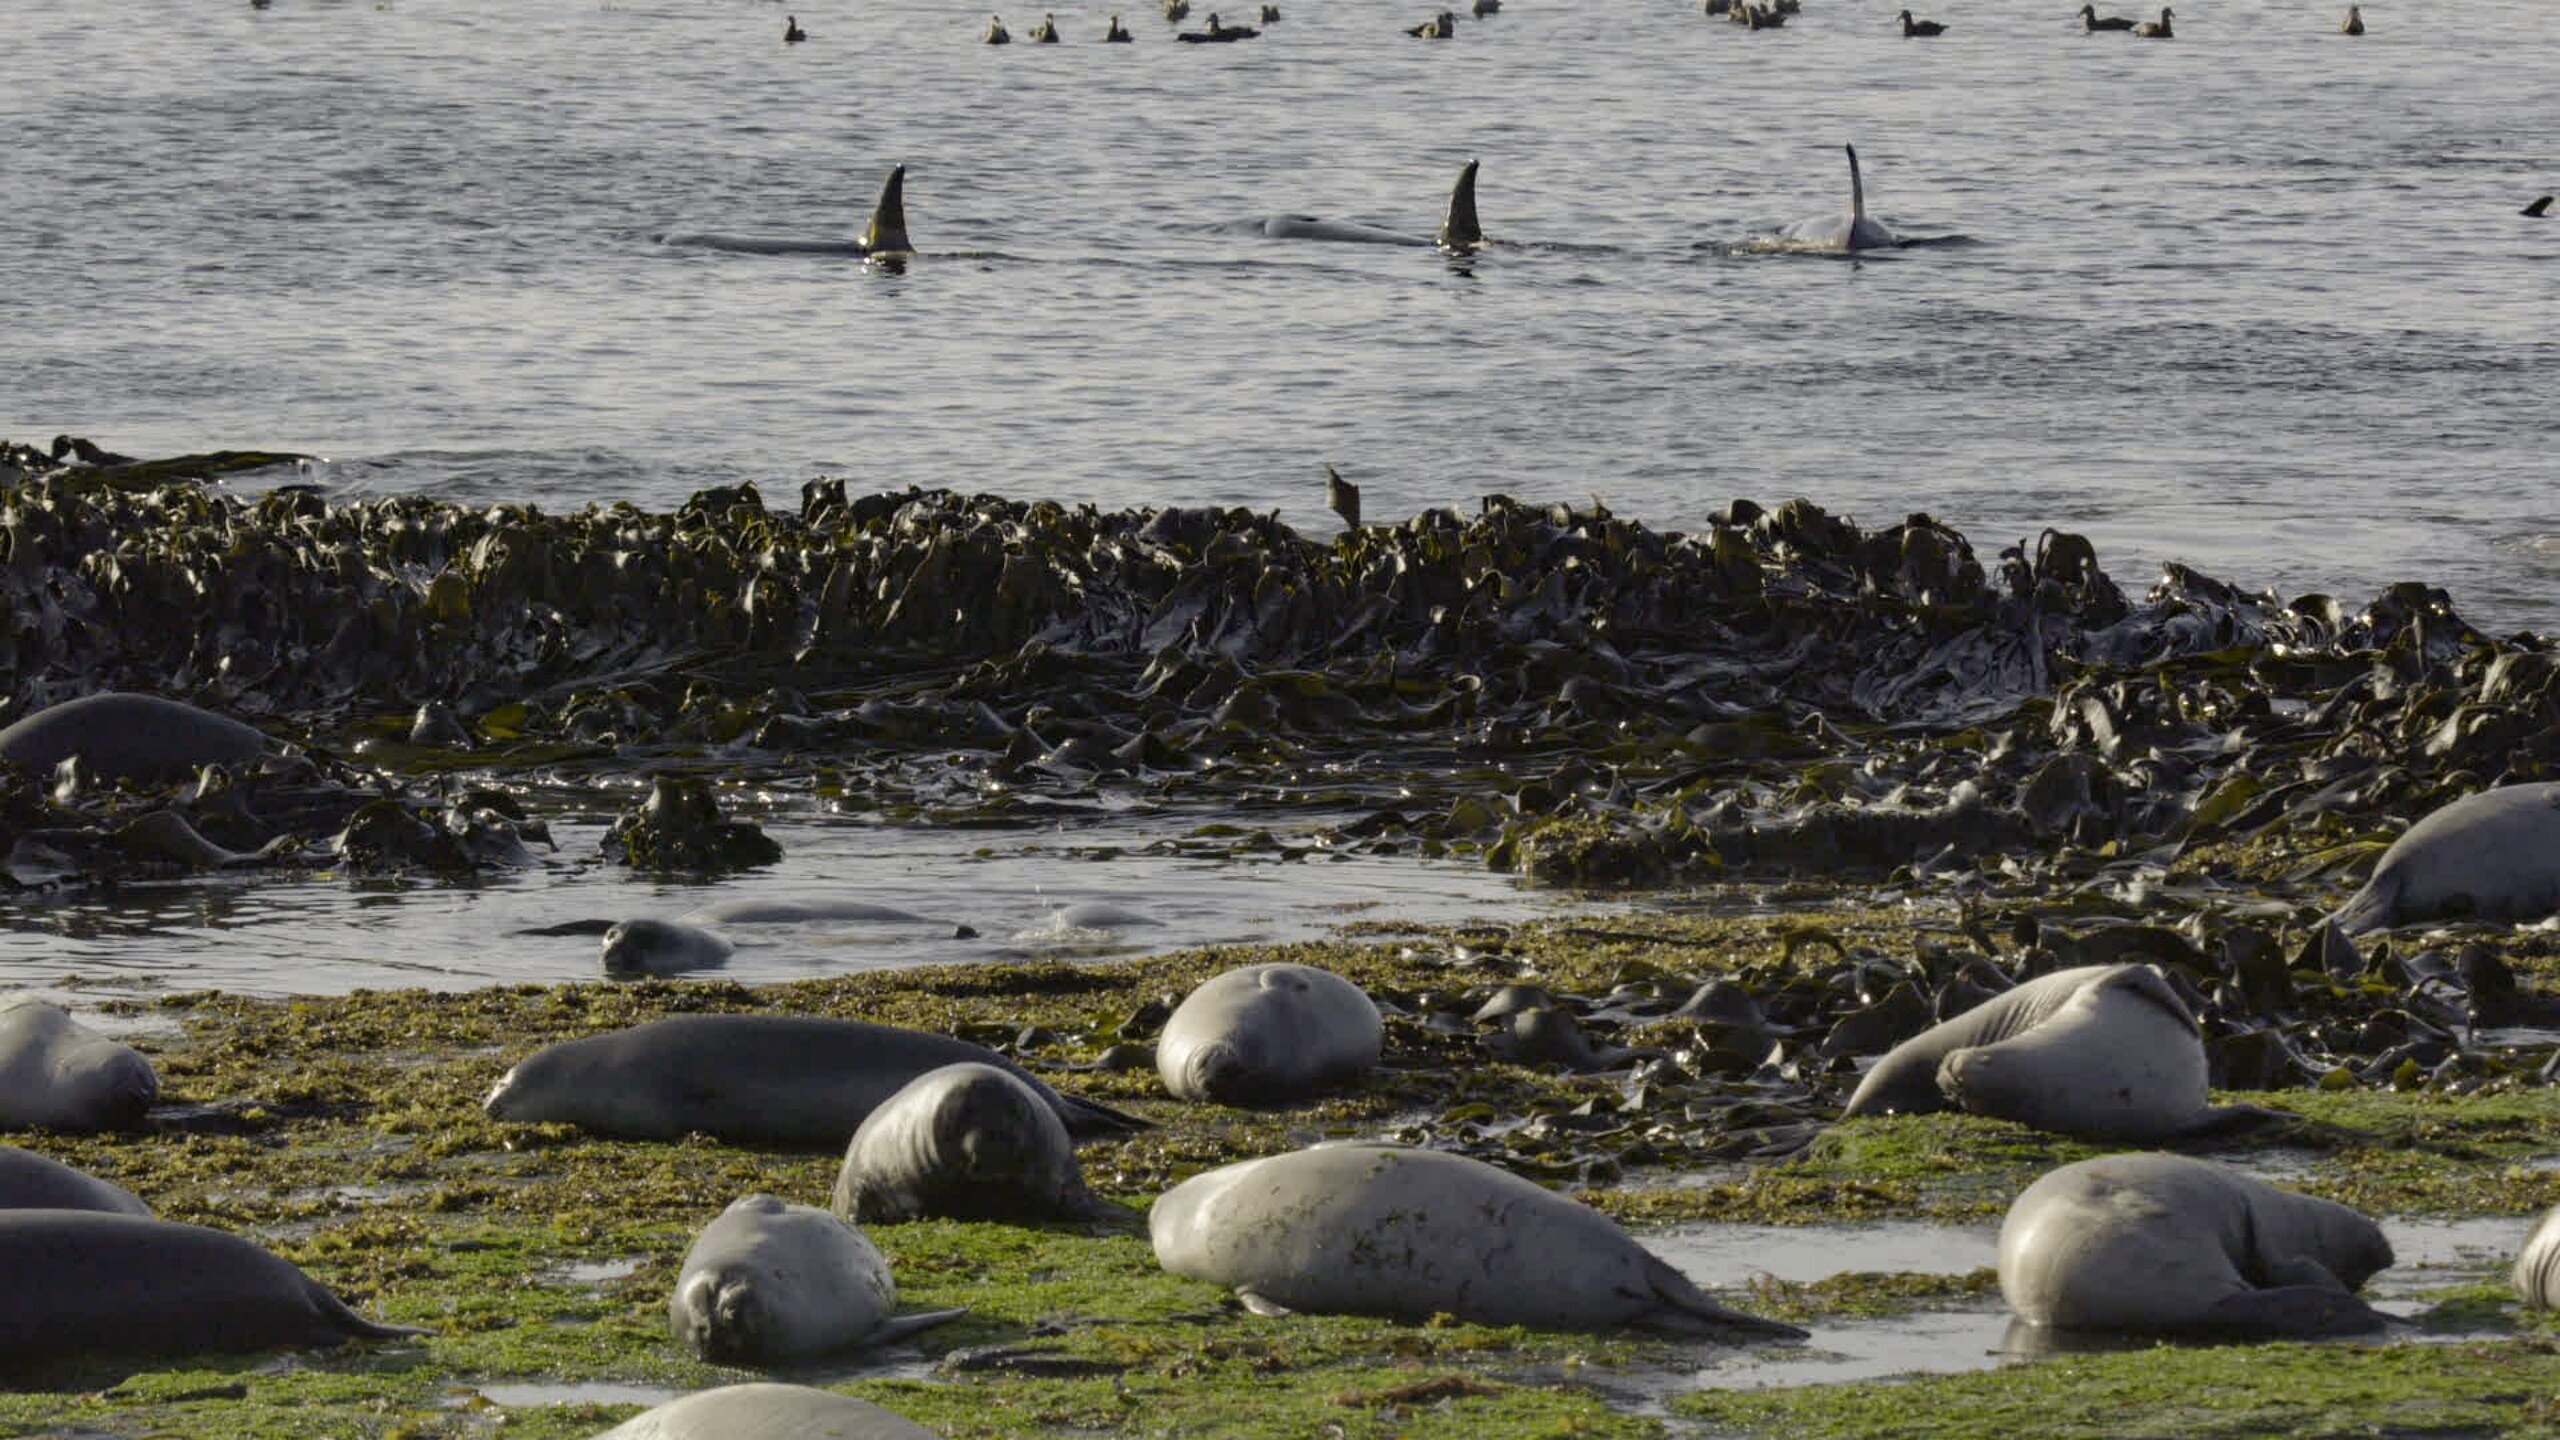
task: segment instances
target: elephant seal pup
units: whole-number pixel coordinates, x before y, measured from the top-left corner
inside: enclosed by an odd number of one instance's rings
[[[2330,918],[2338,931],[2347,935],[2433,920],[2471,919],[2528,921],[2560,912],[2560,781],[2501,787],[2481,792],[2433,810],[2387,847],[2367,882]]]
[[[914,1079],[865,1117],[848,1145],[830,1200],[835,1214],[860,1223],[896,1223],[930,1216],[977,1220],[1092,1220],[1133,1227],[1137,1217],[1126,1208],[1097,1198],[1087,1189],[1064,1126],[1042,1097],[1014,1075],[990,1064],[964,1063],[940,1067]]]
[[[807,1360],[857,1345],[895,1341],[967,1313],[961,1308],[895,1316],[896,1290],[886,1258],[858,1228],[831,1213],[759,1193],[737,1199],[701,1231],[684,1259],[668,1311],[675,1337],[698,1357],[716,1363],[774,1366]]]
[[[2206,1103],[2208,1070],[2197,1021],[2157,968],[2142,964],[2073,967],[2026,982],[1900,1043],[1868,1071],[1843,1111],[1843,1118],[1882,1113],[1919,1114],[1954,1108],[2063,1133],[2143,1139],[2195,1132],[2263,1114],[2248,1107],[2211,1107]]]
[[[665,975],[720,966],[735,948],[725,939],[704,928],[681,921],[636,918],[615,923],[605,931],[599,948],[603,972],[610,976]]]
[[[9,1277],[6,1296],[0,1298],[0,1370],[12,1373],[101,1356],[170,1356],[259,1350],[280,1346],[334,1346],[349,1340],[421,1335],[421,1329],[376,1324],[359,1315],[294,1265],[247,1240],[218,1230],[129,1215],[69,1210],[0,1211],[0,1273]]]
[[[545,1047],[507,1071],[483,1103],[489,1114],[506,1121],[571,1123],[599,1135],[669,1141],[697,1131],[736,1143],[841,1147],[872,1110],[917,1076],[944,1065],[972,1061],[993,1065],[1019,1077],[1049,1104],[1072,1136],[1147,1129],[1147,1122],[1087,1100],[1062,1095],[983,1047],[948,1036],[864,1022],[810,1017],[720,1014],[677,1017]]]
[[[1358,986],[1331,972],[1303,964],[1269,962],[1230,970],[1204,981],[1168,1017],[1157,1046],[1157,1067],[1167,1090],[1178,1099],[1239,1104],[1279,1103],[1302,1098],[1334,1084],[1363,1075],[1379,1063],[1384,1027],[1376,1006]]]
[[[1422,1319],[1444,1312],[1474,1323],[1585,1330],[1631,1325],[1728,1340],[1804,1336],[1805,1331],[1724,1308],[1597,1211],[1483,1162],[1443,1152],[1358,1142],[1323,1146],[1210,1170],[1163,1194],[1149,1213],[1158,1262],[1171,1273],[1234,1287],[1245,1306],[1265,1315],[1293,1310]]]
[[[275,741],[248,725],[178,701],[145,694],[102,692],[46,707],[0,730],[0,758],[39,772],[50,770],[75,753],[82,757],[90,774],[108,780],[160,780],[182,778],[206,764],[246,762],[277,749]]]
[[[2529,1234],[2518,1255],[2511,1273],[2511,1283],[2518,1296],[2528,1307],[2542,1309],[2560,1308],[2560,1207],[2556,1207],[2543,1217]]]
[[[44,1156],[12,1146],[0,1145],[0,1209],[82,1210],[150,1217],[150,1206],[124,1188]]]
[[[593,1440],[940,1440],[936,1433],[870,1402],[816,1388],[767,1382],[736,1385],[691,1394],[648,1410],[597,1436]]]
[[[2006,1216],[1998,1244],[1998,1276],[2003,1294],[2019,1318],[2054,1329],[2278,1338],[2359,1333],[2390,1323],[2352,1292],[2395,1259],[2377,1224],[2342,1204],[2285,1191],[2213,1162],[2170,1154],[2129,1153],[2076,1162],[2043,1175],[2018,1196]]]
[[[137,1127],[159,1093],[156,1072],[138,1052],[76,1022],[61,1008],[32,996],[0,997],[0,1129],[40,1126],[69,1132]]]

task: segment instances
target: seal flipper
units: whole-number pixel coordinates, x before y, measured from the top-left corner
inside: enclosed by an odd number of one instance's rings
[[[1236,1291],[1236,1298],[1245,1309],[1254,1314],[1274,1318],[1291,1316],[1296,1312],[1248,1287]]]
[[[2309,1338],[2366,1333],[2389,1326],[2393,1319],[2335,1285],[2293,1284],[2240,1292],[2210,1306],[2199,1327],[2219,1334],[2256,1338]]]
[[[1684,1275],[1657,1257],[1648,1256],[1646,1275],[1655,1305],[1631,1319],[1633,1324],[1658,1331],[1727,1340],[1808,1338],[1810,1333],[1798,1327],[1732,1310],[1711,1299]]]
[[[964,1307],[890,1316],[860,1340],[861,1345],[887,1344],[902,1340],[922,1331],[961,1318],[970,1312]]]
[[[331,1347],[355,1339],[388,1339],[421,1337],[435,1333],[428,1329],[375,1322],[360,1314],[320,1283],[305,1276],[306,1295],[314,1311],[314,1319],[322,1323],[314,1328],[310,1343]]]
[[[1057,1112],[1071,1137],[1084,1138],[1107,1134],[1133,1133],[1155,1128],[1152,1122],[1081,1097],[1063,1092],[1056,1092]]]
[[[862,252],[867,256],[912,254],[903,205],[903,187],[904,165],[894,166],[885,180],[869,223],[861,239]]]
[[[1453,188],[1444,220],[1437,241],[1439,248],[1454,253],[1467,253],[1483,247],[1486,243],[1478,219],[1475,195],[1478,161],[1471,159],[1463,168]]]

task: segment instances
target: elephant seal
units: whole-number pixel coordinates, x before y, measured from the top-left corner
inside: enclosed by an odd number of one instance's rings
[[[657,1406],[596,1436],[593,1440],[940,1440],[936,1433],[870,1402],[810,1387],[773,1383],[749,1383],[703,1391]]]
[[[167,780],[185,777],[205,764],[246,762],[277,749],[275,742],[253,727],[182,702],[145,694],[102,692],[49,706],[0,729],[0,757],[33,771],[49,771],[74,754],[81,756],[90,775],[109,780]]]
[[[1202,983],[1175,1008],[1165,1025],[1157,1046],[1157,1068],[1167,1090],[1178,1099],[1239,1104],[1283,1103],[1366,1073],[1379,1063],[1384,1025],[1375,1004],[1359,987],[1330,971],[1296,963],[1266,963],[1229,970]]]
[[[2163,1137],[2216,1127],[2265,1113],[2248,1107],[2212,1107],[2207,1104],[2207,1064],[2195,1016],[2156,968],[2142,963],[2073,967],[2030,980],[1896,1045],[1867,1072],[1843,1111],[1843,1118],[1885,1113],[1918,1114],[1954,1108],[2063,1133],[2131,1138]]]
[[[896,1290],[886,1258],[857,1227],[826,1211],[758,1193],[734,1201],[698,1235],[684,1259],[667,1314],[676,1338],[698,1357],[716,1363],[774,1366],[807,1360],[857,1345],[895,1341],[967,1313],[959,1308],[895,1316]]]
[[[2406,924],[2448,919],[2534,920],[2560,911],[2560,781],[2496,787],[2444,805],[2420,819],[2386,849],[2366,884],[2330,917],[2337,930],[2349,935]]]
[[[859,1223],[894,1223],[931,1216],[978,1220],[1073,1219],[1135,1225],[1133,1212],[1095,1196],[1086,1187],[1067,1132],[1050,1105],[1018,1076],[994,1066],[975,1062],[943,1066],[915,1078],[866,1116],[849,1143],[830,1199],[833,1213]]]
[[[2043,1175],[2018,1196],[2004,1220],[1998,1246],[1998,1282],[2013,1311],[2031,1324],[2058,1329],[2156,1333],[2208,1333],[2271,1338],[2358,1333],[2389,1322],[2352,1293],[2369,1277],[2394,1263],[2393,1251],[2377,1224],[2342,1204],[2285,1191],[2216,1163],[2173,1154],[2129,1153],[2076,1162]]]
[[[1147,1122],[1086,1100],[1062,1095],[983,1047],[951,1037],[864,1022],[807,1017],[720,1014],[677,1017],[545,1047],[508,1070],[483,1102],[494,1118],[527,1122],[566,1122],[609,1137],[668,1140],[698,1131],[732,1142],[835,1147],[844,1145],[868,1113],[915,1077],[943,1065],[972,1060],[1002,1068],[1022,1079],[1053,1107],[1071,1136],[1147,1129]]]
[[[45,1127],[69,1132],[138,1127],[159,1091],[155,1069],[137,1052],[76,1022],[62,1009],[31,995],[0,998],[0,1128]]]
[[[1424,1319],[1441,1312],[1482,1324],[1589,1330],[1631,1325],[1728,1340],[1804,1336],[1804,1331],[1722,1307],[1598,1212],[1483,1162],[1444,1152],[1352,1142],[1234,1164],[1198,1175],[1160,1196],[1149,1215],[1158,1262],[1170,1273],[1234,1287],[1246,1307],[1270,1315],[1294,1310]]]
[[[605,931],[600,944],[600,959],[604,973],[611,976],[664,975],[717,967],[735,950],[731,943],[707,929],[681,921],[636,918],[615,923]]]
[[[2511,1273],[2511,1283],[2519,1298],[2529,1307],[2543,1309],[2560,1308],[2560,1207],[2555,1207],[2536,1224],[2521,1248]]]
[[[102,1356],[167,1356],[250,1351],[280,1346],[334,1346],[349,1340],[421,1335],[427,1331],[367,1321],[291,1263],[243,1238],[213,1229],[130,1215],[72,1210],[0,1211],[0,1273],[9,1277],[6,1298],[0,1300],[0,1370],[15,1373]]]
[[[84,1210],[150,1217],[150,1206],[124,1188],[44,1156],[12,1146],[0,1145],[0,1209]]]

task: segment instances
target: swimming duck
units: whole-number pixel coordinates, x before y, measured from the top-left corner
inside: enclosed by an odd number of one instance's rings
[[[1701,12],[1710,17],[1727,15],[1733,7],[1732,0],[1701,0]]]
[[[783,38],[786,44],[802,43],[807,39],[807,34],[799,25],[795,16],[787,16],[785,33]]]
[[[1900,12],[1898,18],[1905,38],[1932,37],[1943,34],[1947,26],[1939,22],[1914,19],[1907,9]]]
[[[2547,214],[2554,202],[2555,196],[2545,195],[2531,202],[2520,213],[2524,216],[2534,218],[2546,218]]]
[[[1190,12],[1189,0],[1164,0],[1162,8],[1164,18],[1170,22],[1177,22],[1186,18]]]
[[[1749,5],[1745,19],[1748,27],[1753,30],[1781,28],[1785,24],[1786,14],[1775,6]]]
[[[1408,29],[1407,33],[1416,37],[1442,39],[1453,38],[1456,30],[1454,12],[1444,10],[1433,19],[1421,25]]]
[[[2341,26],[2341,33],[2352,36],[2359,36],[2366,32],[2359,6],[2351,5]]]
[[[1123,25],[1118,14],[1113,14],[1110,19],[1109,28],[1105,38],[1105,43],[1133,43],[1133,38]]]
[[[2133,29],[2136,22],[2126,17],[2101,17],[2096,14],[2093,6],[2084,4],[2077,14],[2084,22],[2084,33],[2095,33],[2101,31],[2128,31]]]
[[[983,37],[983,43],[994,45],[1011,43],[1011,37],[999,16],[991,16],[991,22]]]
[[[1482,18],[1499,12],[1501,8],[1501,0],[1473,0],[1472,13],[1477,18]]]
[[[1223,25],[1218,14],[1213,11],[1208,17],[1206,30],[1199,32],[1183,32],[1176,37],[1179,41],[1193,43],[1217,43],[1237,41],[1252,38],[1258,35],[1259,31],[1250,27],[1237,26],[1233,27]]]
[[[1265,4],[1259,7],[1258,21],[1262,24],[1270,24],[1279,22],[1281,18],[1281,11],[1277,5]]]
[[[1033,42],[1046,44],[1059,43],[1060,36],[1056,26],[1053,13],[1046,13],[1041,23],[1030,32],[1030,38]]]
[[[2158,22],[2145,22],[2135,27],[2132,33],[2140,38],[2174,38],[2172,26],[2173,10],[2168,7],[2164,7]]]

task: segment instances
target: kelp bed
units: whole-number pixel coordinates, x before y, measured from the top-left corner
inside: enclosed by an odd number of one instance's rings
[[[2547,776],[2555,667],[2539,637],[2481,635],[2436,591],[2401,585],[2364,607],[2254,595],[2179,568],[2133,601],[2075,537],[2050,533],[1981,564],[1964,538],[1922,516],[1870,532],[1804,503],[1730,506],[1696,535],[1657,532],[1601,511],[1503,501],[1312,540],[1248,511],[1107,512],[938,491],[866,496],[824,480],[778,511],[747,487],[698,495],[672,515],[233,492],[220,476],[269,456],[80,465],[14,446],[0,456],[1,719],[99,688],[149,689],[244,717],[303,748],[310,765],[148,786],[0,775],[0,884],[94,884],[190,861],[131,828],[160,809],[261,864],[470,874],[534,863],[543,817],[652,780],[706,826],[722,803],[956,825],[1052,824],[1122,807],[1201,814],[1193,845],[1461,855],[1560,883],[1699,887],[1712,911],[1486,932],[1378,933],[1288,952],[1360,980],[1391,1010],[1389,1070],[1351,1095],[1275,1113],[1173,1107],[1142,1060],[1170,997],[1245,951],[1118,964],[925,970],[755,990],[698,981],[268,1002],[191,994],[146,1007],[170,1098],[151,1134],[35,1142],[140,1191],[168,1215],[257,1233],[384,1318],[434,1327],[433,1339],[342,1356],[189,1363],[88,1394],[0,1397],[0,1426],[111,1434],[589,1435],[629,1406],[492,1404],[507,1382],[686,1389],[730,1378],[675,1351],[661,1309],[687,1236],[739,1192],[823,1196],[834,1157],[612,1142],[486,1120],[475,1101],[507,1063],[546,1041],[698,1007],[846,1014],[967,1034],[1162,1125],[1083,1152],[1094,1186],[1133,1205],[1202,1168],[1336,1134],[1385,1135],[1485,1154],[1638,1222],[1993,1218],[2028,1176],[2090,1148],[1966,1118],[1829,1125],[1858,1061],[2008,979],[2067,963],[2146,958],[2170,970],[2204,1017],[2216,1084],[2297,1117],[2217,1145],[2287,1157],[2310,1187],[2387,1214],[2524,1215],[2550,1203],[2553,934],[2480,926],[2354,948],[2313,923],[2401,823],[2479,786]],[[2494,1285],[2449,1288],[2422,1322],[2441,1345],[2245,1347],[2068,1358],[1986,1375],[1744,1396],[1713,1389],[1714,1354],[1662,1341],[1319,1318],[1263,1320],[1155,1268],[1141,1237],[932,1223],[880,1231],[911,1304],[974,1307],[912,1361],[854,1387],[950,1434],[1849,1433],[2531,1433],[2547,1427],[2560,1360]],[[1861,1276],[1846,1236],[1841,1278],[1732,1297],[1796,1319],[1985,1300],[1985,1277]]]

